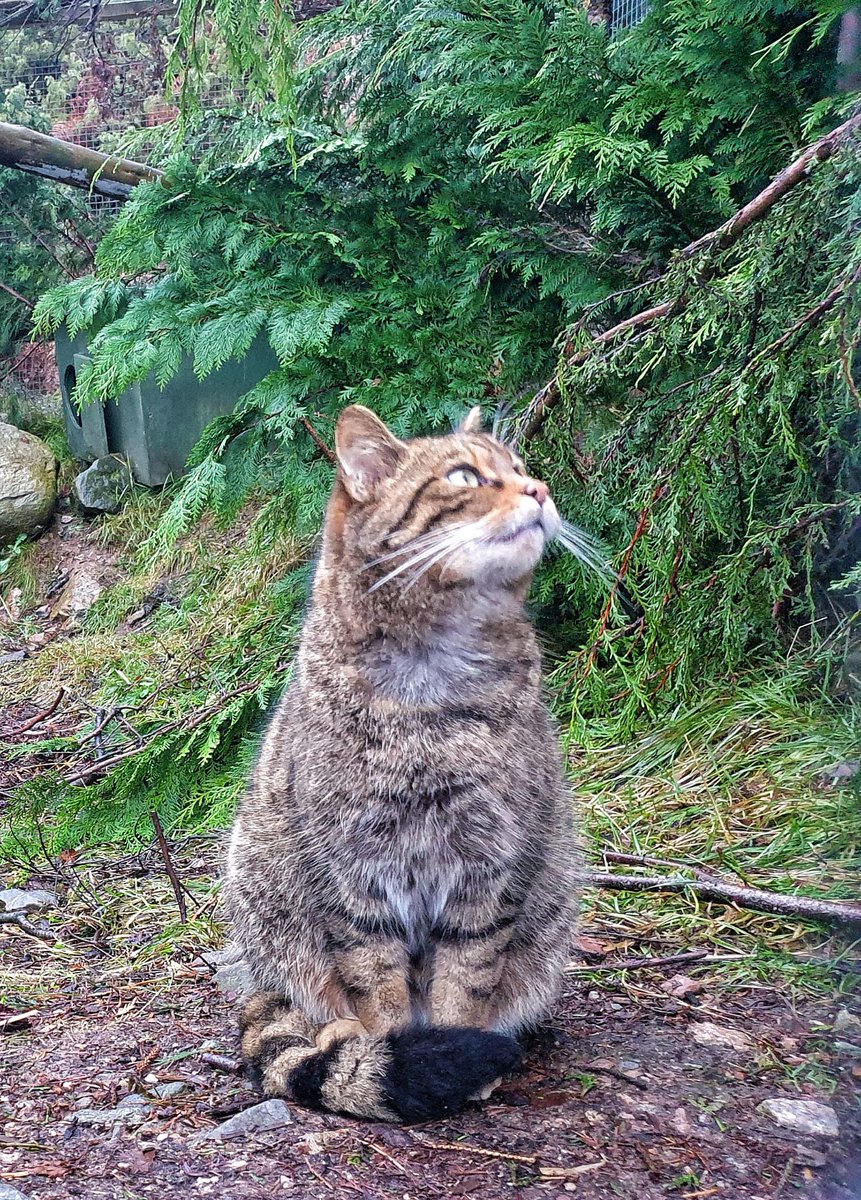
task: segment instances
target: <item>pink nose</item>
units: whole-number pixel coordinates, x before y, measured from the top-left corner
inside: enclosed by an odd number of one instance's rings
[[[531,496],[539,503],[542,507],[549,497],[549,489],[545,483],[536,479],[529,478],[524,481],[523,488],[524,494]]]

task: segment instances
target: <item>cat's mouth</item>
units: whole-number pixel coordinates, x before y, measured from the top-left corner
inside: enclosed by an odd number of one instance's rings
[[[524,536],[534,530],[538,530],[542,535],[542,537],[546,537],[546,533],[540,517],[536,517],[534,520],[515,529],[510,531],[492,535],[489,540],[496,544],[512,544],[516,542]]]

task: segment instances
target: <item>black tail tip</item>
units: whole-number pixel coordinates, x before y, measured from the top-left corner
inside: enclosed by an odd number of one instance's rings
[[[431,1028],[411,1029],[389,1036],[391,1062],[381,1084],[387,1103],[403,1121],[412,1122],[440,1119],[458,1113],[476,1093],[500,1077],[513,1071],[520,1065],[522,1054],[519,1044],[512,1037],[471,1028]]]

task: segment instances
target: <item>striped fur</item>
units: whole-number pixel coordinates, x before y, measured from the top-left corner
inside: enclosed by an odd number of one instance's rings
[[[322,549],[293,682],[274,715],[233,832],[227,866],[227,894],[234,925],[260,990],[243,1015],[243,1050],[268,1095],[291,1095],[306,1104],[378,1119],[415,1119],[452,1112],[518,1062],[515,1037],[543,1017],[557,992],[575,921],[579,871],[569,796],[554,728],[542,698],[539,650],[523,606],[532,570],[560,522],[544,485],[529,478],[511,450],[480,431],[474,414],[454,435],[400,442],[367,410],[355,405],[342,413],[337,432],[338,475],[328,509]]]

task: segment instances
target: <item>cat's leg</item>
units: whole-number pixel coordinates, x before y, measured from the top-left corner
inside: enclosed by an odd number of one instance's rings
[[[441,935],[435,950],[429,996],[431,1025],[460,1026],[489,1029],[493,1026],[496,1010],[496,998],[510,936],[510,922],[504,921],[495,927],[471,928],[462,925]]]
[[[273,992],[257,992],[246,1002],[240,1014],[241,1047],[246,1063],[251,1065],[265,1095],[282,1096],[289,1092],[289,1077],[292,1070],[316,1051],[314,1027],[302,1011],[292,1006],[284,996]]]
[[[540,1021],[557,995],[570,949],[577,904],[577,891],[566,874],[544,871],[526,892],[507,890],[494,901],[486,897],[446,914],[446,924],[438,936],[430,992],[431,1024],[474,1027],[514,1035]]]
[[[366,938],[334,953],[335,970],[351,1005],[352,1014],[365,1032],[376,1035],[407,1027],[411,1022],[410,961],[406,945],[397,939]]]

